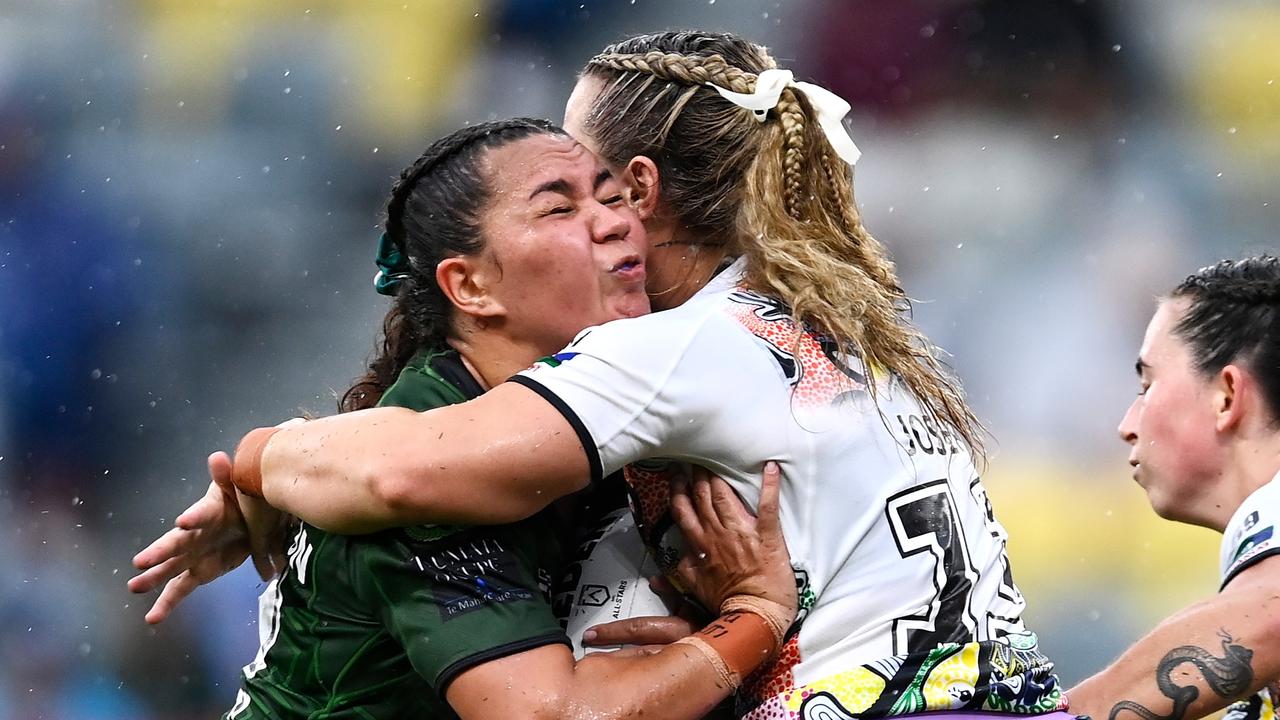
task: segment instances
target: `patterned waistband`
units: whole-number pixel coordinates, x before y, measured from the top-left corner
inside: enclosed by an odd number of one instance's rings
[[[1019,637],[1016,647],[1007,641],[988,641],[941,645],[924,652],[895,657],[843,671],[780,692],[751,707],[738,707],[746,720],[874,720],[924,714],[941,719],[946,714],[953,720],[991,720],[1001,715],[1046,716],[1064,709],[1065,701],[1051,662],[1038,650],[1033,633]]]

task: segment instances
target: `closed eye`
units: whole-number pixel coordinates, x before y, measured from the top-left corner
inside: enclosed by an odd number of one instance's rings
[[[624,196],[620,194],[619,195],[613,196],[601,202],[606,205],[610,205],[618,203],[624,201]]]

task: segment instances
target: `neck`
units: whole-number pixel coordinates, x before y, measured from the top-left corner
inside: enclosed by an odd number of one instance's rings
[[[520,341],[491,330],[464,329],[449,339],[449,344],[458,351],[468,369],[486,391],[505,381],[518,372],[529,367],[538,359],[548,354],[542,346]]]
[[[1237,508],[1255,491],[1275,478],[1280,469],[1280,433],[1271,427],[1259,428],[1234,443],[1230,450],[1229,465],[1222,482],[1229,496],[1224,498],[1222,517],[1214,519],[1217,529],[1222,532]]]
[[[669,309],[683,304],[709,282],[722,262],[728,255],[728,247],[704,244],[706,238],[693,235],[683,228],[667,227],[652,233],[653,242],[646,263],[649,274],[648,285],[652,307],[655,311]]]

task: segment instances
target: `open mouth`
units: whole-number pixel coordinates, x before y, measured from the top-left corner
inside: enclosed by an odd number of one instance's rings
[[[642,263],[638,257],[630,256],[621,260],[608,270],[612,273],[616,272],[625,273],[644,267]]]

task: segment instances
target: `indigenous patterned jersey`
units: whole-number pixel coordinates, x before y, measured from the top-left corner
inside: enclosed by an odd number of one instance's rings
[[[725,478],[749,505],[758,502],[760,472],[767,459],[782,465],[781,519],[797,578],[802,610],[777,661],[748,680],[740,697],[740,710],[754,718],[869,718],[937,710],[982,709],[1035,714],[1058,709],[1062,695],[1051,665],[1022,624],[1023,599],[1013,584],[1005,552],[1005,530],[997,523],[964,443],[925,414],[916,400],[893,378],[872,376],[857,357],[838,357],[829,341],[811,332],[799,333],[785,306],[739,286],[741,260],[680,308],[585,330],[566,350],[512,378],[551,401],[578,431],[597,477],[626,465],[639,527],[661,562],[673,563],[680,549],[667,508],[667,479],[685,463],[701,464]],[[867,389],[873,381],[878,391],[874,403]]]
[[[448,683],[469,667],[538,646],[568,642],[548,603],[551,570],[559,565],[559,543],[546,511],[520,523],[488,527],[416,526],[356,537],[334,535],[303,524],[289,549],[287,568],[260,598],[259,630],[263,642],[255,660],[244,668],[243,687],[225,718],[350,718],[455,717],[443,699]],[[380,403],[423,410],[467,400],[483,392],[453,353],[420,354],[405,369]]]
[[[1225,530],[1220,552],[1221,587],[1225,587],[1240,572],[1263,558],[1280,553],[1280,538],[1276,537],[1277,527],[1280,523],[1280,473],[1268,483],[1254,491],[1234,513]],[[1280,688],[1274,685],[1262,690],[1251,698],[1234,704],[1228,708],[1223,720],[1277,720],[1275,701],[1280,695]]]

